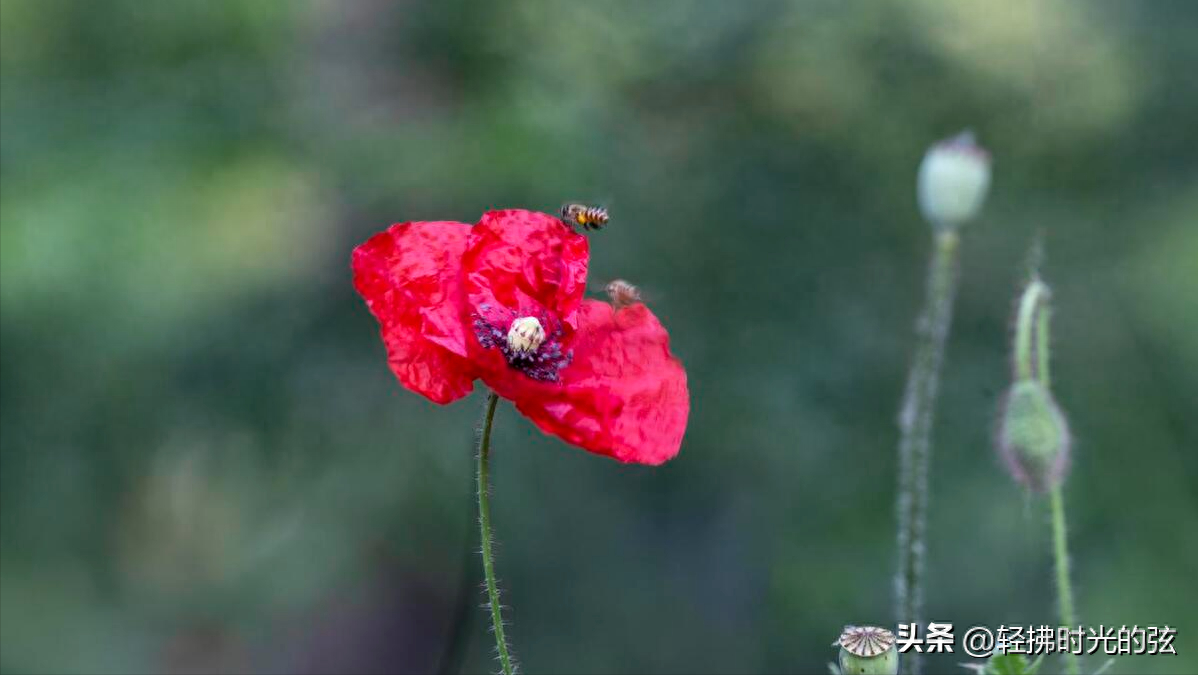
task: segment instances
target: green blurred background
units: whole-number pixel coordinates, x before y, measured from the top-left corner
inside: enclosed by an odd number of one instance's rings
[[[494,475],[498,560],[516,652],[528,672],[823,672],[843,623],[890,623],[897,413],[931,240],[914,204],[915,169],[928,143],[970,126],[995,156],[993,190],[982,216],[965,230],[958,311],[948,349],[933,465],[928,615],[958,626],[1055,622],[1045,507],[1006,477],[989,445],[996,402],[1005,385],[1008,320],[1028,247],[1041,229],[1056,302],[1055,386],[1078,439],[1067,493],[1080,618],[1085,623],[1176,626],[1178,656],[1119,659],[1111,672],[1198,672],[1198,77],[1198,3],[1171,1],[565,3],[552,0],[59,2],[1,0],[0,5],[1,341],[0,360],[0,668],[6,672],[373,672],[495,669],[477,590],[471,441],[481,395],[444,409],[400,388],[388,370],[375,322],[350,286],[350,249],[395,220],[474,219],[491,207],[553,209],[571,198],[608,204],[614,224],[593,238],[592,279],[626,278],[644,287],[688,370],[693,412],[680,457],[661,468],[623,466],[547,439],[506,404],[498,412]],[[933,670],[960,672],[961,653],[932,658]]]

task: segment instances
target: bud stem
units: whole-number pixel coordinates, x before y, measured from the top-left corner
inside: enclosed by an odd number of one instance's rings
[[[931,451],[931,435],[941,365],[951,324],[953,304],[956,295],[959,236],[954,229],[936,231],[934,252],[928,276],[925,305],[917,324],[917,347],[908,378],[899,420],[900,431],[897,536],[899,558],[895,581],[895,609],[897,623],[922,623],[923,582],[929,491],[929,471]],[[917,675],[921,668],[919,655],[907,654],[905,671]]]
[[[1055,565],[1060,619],[1061,624],[1071,629],[1077,627],[1070,576],[1070,566],[1067,548],[1067,531],[1062,487],[1058,485],[1050,490]],[[1066,664],[1069,675],[1078,675],[1080,671],[1077,654],[1071,649],[1066,652]]]
[[[1033,363],[1033,333],[1037,328],[1037,310],[1041,310],[1039,314],[1039,332],[1037,336],[1036,353],[1040,367],[1045,369],[1040,375],[1042,383],[1048,386],[1043,380],[1047,373],[1047,309],[1044,305],[1047,288],[1042,282],[1034,278],[1028,285],[1021,297],[1017,317],[1015,347],[1015,379],[1019,381],[1032,379],[1037,376],[1036,369]]]
[[[497,651],[503,675],[512,675],[513,671],[505,635],[498,589],[494,569],[489,497],[489,462],[491,433],[498,397],[494,392],[489,392],[481,427],[477,456],[478,460],[478,497],[481,549],[486,587]]]
[[[1046,389],[1050,387],[1049,357],[1050,309],[1047,298],[1049,292],[1047,286],[1034,276],[1021,298],[1017,321],[1015,369],[1017,379],[1030,379],[1035,377]],[[1077,627],[1073,598],[1067,542],[1067,530],[1062,483],[1058,482],[1050,489],[1050,504],[1053,539],[1053,546],[1060,624],[1071,629]],[[1071,675],[1078,675],[1080,671],[1078,655],[1069,649],[1065,655],[1067,672]],[[1033,371],[1032,336],[1035,332],[1035,367]]]
[[[1037,326],[1037,346],[1038,378],[1045,388],[1049,388],[1051,383],[1049,363],[1050,359],[1050,344],[1049,346],[1051,308],[1047,302],[1042,302],[1038,313]]]

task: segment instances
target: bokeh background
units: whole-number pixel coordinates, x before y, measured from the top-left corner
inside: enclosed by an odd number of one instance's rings
[[[928,143],[970,127],[995,156],[992,197],[964,234],[961,285],[935,436],[928,614],[957,625],[1055,622],[1045,506],[1006,477],[990,447],[995,402],[1005,386],[1008,321],[1029,245],[1043,232],[1046,278],[1055,289],[1055,387],[1079,441],[1067,492],[1080,618],[1086,623],[1175,626],[1178,656],[1118,659],[1110,673],[1198,671],[1198,101],[1198,5],[1185,0],[1105,1],[565,3],[551,0],[75,2],[4,0],[0,4],[0,304],[0,669],[6,672],[479,672],[495,668],[477,589],[471,443],[482,394],[444,409],[402,389],[389,373],[375,323],[350,286],[350,249],[392,221],[476,218],[490,207],[553,209],[571,198],[608,204],[614,224],[593,238],[593,281],[624,277],[644,287],[689,372],[693,412],[680,457],[660,468],[622,466],[545,437],[506,404],[498,411],[494,473],[498,560],[515,650],[527,672],[824,672],[843,623],[891,623],[896,414],[910,354],[931,237],[914,204],[914,172]],[[933,670],[962,673],[957,654],[932,659]]]

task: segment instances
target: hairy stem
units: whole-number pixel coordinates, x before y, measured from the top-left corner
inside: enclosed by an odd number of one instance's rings
[[[507,643],[505,638],[501,607],[494,569],[492,546],[492,533],[490,513],[489,464],[491,431],[498,398],[497,394],[491,392],[487,401],[480,432],[478,450],[478,496],[481,549],[486,587],[497,651],[503,675],[512,675],[513,671]]]
[[[931,450],[931,433],[940,372],[956,294],[959,236],[954,230],[938,231],[928,276],[924,308],[917,324],[917,346],[908,378],[900,414],[899,475],[897,510],[897,538],[899,558],[895,580],[895,610],[897,623],[922,623],[923,584],[929,490],[929,473]],[[909,654],[905,661],[906,671],[913,674],[920,673],[921,664],[919,655]]]
[[[1061,625],[1071,628],[1077,627],[1070,576],[1070,566],[1067,548],[1067,536],[1065,512],[1062,489],[1060,485],[1053,487],[1050,493],[1056,579],[1060,619]],[[1080,671],[1078,655],[1071,649],[1066,652],[1066,665],[1069,675],[1078,675]]]
[[[1036,320],[1037,310],[1041,307],[1047,288],[1037,279],[1033,279],[1022,294],[1019,305],[1016,326],[1014,366],[1016,380],[1030,380],[1036,375],[1033,360],[1033,335],[1036,331]],[[1038,336],[1040,342],[1046,344],[1047,340],[1044,330]],[[1039,357],[1042,363],[1048,357],[1040,352]],[[1046,319],[1042,319],[1042,327],[1046,328]]]
[[[1034,376],[1046,389],[1051,386],[1050,363],[1050,326],[1051,310],[1047,302],[1048,288],[1038,280],[1034,280],[1029,286],[1022,299],[1018,319],[1016,345],[1016,368],[1018,377],[1031,377],[1033,372],[1032,355],[1032,333],[1035,339],[1035,355]],[[1067,528],[1062,487],[1059,483],[1050,490],[1050,504],[1053,540],[1053,548],[1060,624],[1070,628],[1076,627],[1076,620],[1071,583],[1067,541]],[[1070,649],[1065,654],[1067,672],[1071,675],[1078,675],[1080,671],[1078,655]]]
[[[1037,317],[1037,326],[1036,330],[1037,336],[1036,350],[1037,356],[1037,377],[1046,389],[1050,386],[1051,381],[1050,372],[1050,327],[1051,309],[1047,302],[1042,302]]]

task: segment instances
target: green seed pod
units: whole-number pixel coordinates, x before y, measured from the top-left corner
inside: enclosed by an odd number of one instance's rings
[[[936,143],[925,154],[918,171],[917,195],[920,208],[926,220],[941,230],[952,230],[976,216],[982,206],[990,184],[991,162],[989,153],[978,145],[972,133],[968,131]]]
[[[898,673],[898,664],[899,660],[894,633],[886,629],[877,627],[868,627],[846,626],[836,644],[840,646],[839,663],[841,672],[845,675],[894,675]]]
[[[997,441],[999,453],[1015,480],[1037,492],[1046,492],[1063,482],[1069,463],[1071,439],[1065,416],[1049,390],[1036,380],[1021,380],[1012,385],[1003,402]]]

